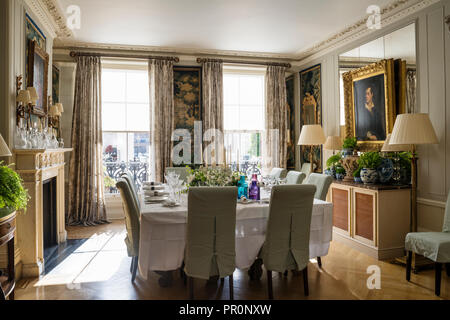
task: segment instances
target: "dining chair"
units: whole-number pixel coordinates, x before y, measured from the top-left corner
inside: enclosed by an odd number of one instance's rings
[[[119,189],[122,200],[124,210],[125,214],[125,219],[127,234],[125,241],[127,248],[128,257],[132,257],[131,267],[130,270],[132,274],[132,279],[130,280],[134,283],[136,276],[138,264],[139,247],[140,227],[139,210],[133,197],[133,193],[131,188],[128,182],[125,179],[121,178],[116,182],[116,187]]]
[[[235,269],[235,236],[237,193],[237,187],[190,187],[188,195],[188,206],[187,229],[185,253],[184,266],[184,271],[188,278],[189,292],[190,299],[194,299],[194,278],[203,279],[208,279],[211,277],[218,276],[222,279],[228,275],[229,281],[229,289],[230,299],[233,299],[233,273]]]
[[[309,295],[307,270],[307,266],[309,259],[309,247],[310,231],[314,194],[316,190],[315,185],[280,185],[272,187],[266,236],[265,241],[259,255],[267,271],[269,299],[273,299],[272,278],[272,271],[281,273],[290,270],[303,271],[304,291],[305,296]]]
[[[121,178],[125,179],[129,186],[132,192],[133,197],[136,203],[138,209],[139,209],[138,213],[140,213],[141,206],[136,186],[130,174],[126,172],[124,172],[121,176]],[[139,219],[139,216],[138,217]]]
[[[166,167],[165,171],[166,175],[168,172],[174,172],[179,175],[179,179],[183,180],[183,182],[187,182],[187,179],[189,175],[189,168],[183,167]]]
[[[283,179],[285,178],[287,174],[287,170],[283,168],[273,168],[270,173],[270,177],[271,176],[274,178]]]
[[[286,184],[302,184],[303,180],[307,177],[306,176],[304,173],[297,171],[290,171],[287,173],[286,180]]]
[[[412,257],[412,253],[421,255],[435,262],[435,295],[439,296],[440,294],[442,265],[445,265],[446,273],[450,278],[450,191],[447,198],[445,210],[442,232],[412,232],[407,234],[405,240],[405,248],[407,252],[406,280],[410,281]]]
[[[311,172],[311,164],[308,162],[304,162],[302,166],[300,171],[304,173],[306,176],[307,178]]]

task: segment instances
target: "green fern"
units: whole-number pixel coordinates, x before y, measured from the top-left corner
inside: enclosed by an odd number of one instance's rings
[[[8,166],[2,164],[4,163],[0,161],[0,209],[8,208],[12,210],[19,210],[21,209],[26,210],[27,204],[30,197],[27,191],[23,186],[23,182],[19,175]]]

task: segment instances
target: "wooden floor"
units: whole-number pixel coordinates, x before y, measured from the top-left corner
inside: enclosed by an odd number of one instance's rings
[[[135,284],[131,284],[130,263],[124,242],[125,232],[123,221],[117,221],[111,224],[94,227],[72,227],[68,228],[69,238],[89,238],[67,258],[48,274],[38,279],[23,279],[18,282],[16,292],[16,299],[161,299],[188,299],[188,292],[177,272],[171,288],[161,288],[158,284],[158,276],[152,273],[147,281],[137,278]],[[309,264],[308,274],[310,290],[309,300],[318,299],[440,299],[434,295],[434,273],[431,269],[413,275],[409,284],[405,279],[405,269],[400,266],[378,261],[337,242],[332,242],[329,254],[322,259],[323,269],[319,269],[315,260]],[[264,274],[260,281],[250,281],[245,271],[236,270],[234,274],[234,291],[235,299],[267,299],[267,282]],[[277,273],[273,273],[274,299],[304,299],[302,277],[296,276],[280,277]],[[196,299],[228,299],[228,280],[222,288],[219,284],[209,284],[198,279],[195,290]],[[366,283],[369,276],[366,271],[369,265],[379,266],[381,271],[381,289],[368,289]],[[450,300],[450,278],[443,272],[442,277],[441,298]]]

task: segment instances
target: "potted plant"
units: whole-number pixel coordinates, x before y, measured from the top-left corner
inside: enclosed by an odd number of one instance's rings
[[[347,156],[353,155],[353,154],[357,147],[357,139],[354,137],[350,138],[348,138],[344,139],[343,146],[342,145],[343,150],[342,153],[344,157]]]
[[[357,183],[362,183],[360,172],[361,172],[361,167],[358,167],[353,173],[354,181]]]
[[[340,163],[341,157],[341,153],[337,153],[337,154],[331,156],[327,159],[326,164],[328,168],[325,170],[325,174],[332,176],[334,179],[336,176],[336,167],[341,164]]]
[[[0,218],[8,215],[12,213],[17,210],[26,210],[27,205],[29,198],[28,192],[23,186],[23,182],[19,175],[7,165],[3,165],[3,162],[0,162]]]
[[[378,179],[378,175],[377,168],[381,163],[382,159],[379,152],[364,152],[360,157],[358,161],[359,167],[361,167],[360,176],[363,183],[368,184],[372,184],[376,183]]]
[[[337,166],[336,167],[336,179],[338,180],[342,180],[345,176],[346,172],[344,168],[340,165],[339,165]]]

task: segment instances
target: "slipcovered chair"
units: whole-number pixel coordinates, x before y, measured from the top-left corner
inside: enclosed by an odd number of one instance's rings
[[[272,280],[272,271],[281,272],[292,270],[302,271],[304,283],[304,293],[307,297],[309,293],[307,271],[307,266],[309,259],[309,250],[310,230],[314,195],[316,188],[314,185],[279,185],[272,188],[266,236],[265,241],[259,255],[267,271],[269,299],[273,299]]]
[[[188,210],[186,243],[184,265],[184,270],[188,278],[189,285],[190,299],[194,299],[194,283],[193,278],[208,279],[211,277],[218,276],[222,279],[228,275],[229,279],[230,299],[233,299],[233,273],[235,269],[235,234],[236,216],[237,194],[238,192],[236,187],[190,187],[188,195]]]
[[[287,171],[286,169],[282,168],[273,168],[270,173],[270,176],[274,177],[272,178],[284,179],[286,177]]]
[[[117,181],[116,186],[120,192],[123,204],[125,214],[125,218],[127,234],[125,241],[127,248],[128,257],[132,257],[131,267],[132,277],[132,282],[134,282],[136,277],[137,269],[138,265],[139,245],[140,229],[139,210],[133,197],[133,193],[130,186],[126,180],[121,178]]]
[[[450,192],[449,192],[446,203],[443,227],[441,232],[414,232],[406,234],[405,243],[405,248],[407,252],[407,257],[406,280],[410,281],[412,254],[413,252],[423,256],[435,262],[435,295],[440,296],[441,276],[442,265],[445,265],[447,276],[450,276]]]
[[[306,176],[307,178],[311,172],[311,164],[308,162],[304,162],[302,166],[300,171],[304,173]]]
[[[166,173],[170,172],[174,172],[179,175],[179,179],[184,180],[182,181],[187,182],[187,178],[189,174],[189,168],[183,167],[166,167],[165,172]]]
[[[139,214],[138,217],[139,218],[141,206],[135,183],[134,184],[133,178],[126,172],[122,174],[121,177],[126,180],[130,187],[133,195],[133,197],[136,202],[137,208],[139,209],[138,214]]]
[[[287,173],[286,180],[286,184],[301,184],[306,177],[307,176],[303,173],[298,171],[290,171]]]

